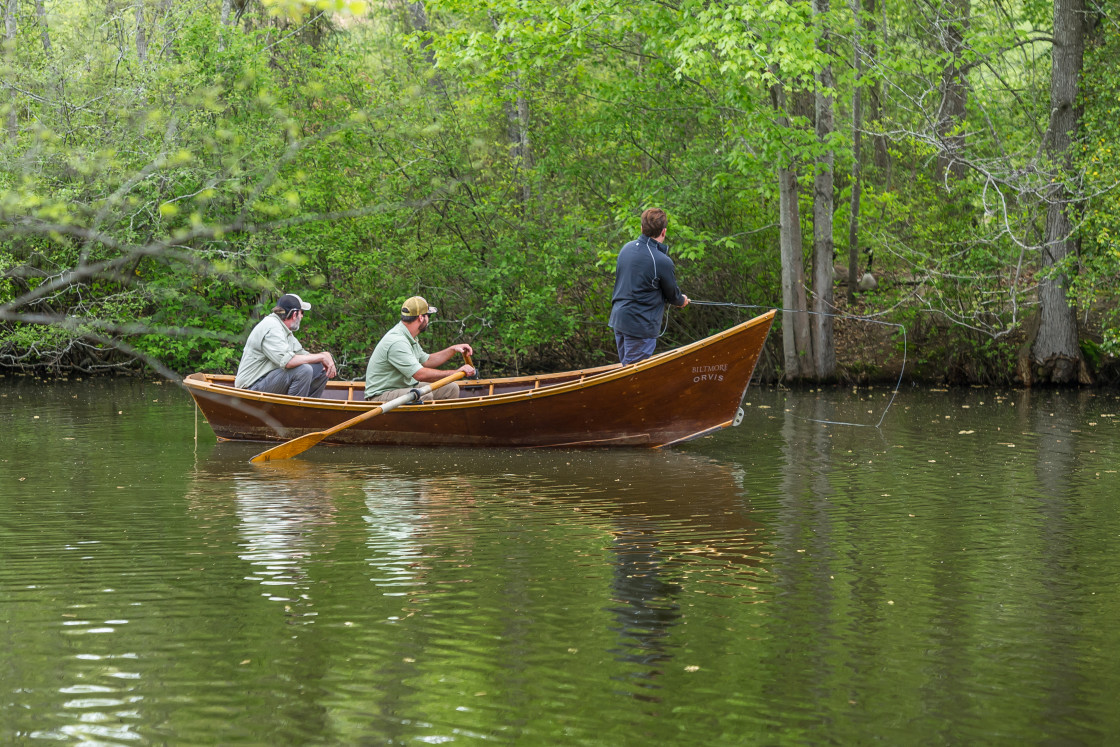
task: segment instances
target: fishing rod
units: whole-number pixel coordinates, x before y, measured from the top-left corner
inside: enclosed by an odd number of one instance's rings
[[[848,314],[812,311],[808,310],[777,308],[784,313],[801,313],[848,320],[865,322],[898,328],[902,331],[903,347],[903,359],[898,379],[890,398],[877,423],[873,425],[865,423],[855,423],[807,418],[800,418],[807,421],[827,424],[857,427],[869,427],[880,428],[899,391],[906,366],[908,349],[907,336],[905,326],[899,323],[894,323],[868,317]],[[696,305],[742,309],[772,309],[776,307],[751,304],[740,304],[729,302],[694,300],[689,299],[689,305]],[[665,313],[665,330],[668,323],[668,313]]]

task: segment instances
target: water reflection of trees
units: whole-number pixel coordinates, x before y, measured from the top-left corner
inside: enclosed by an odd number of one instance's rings
[[[1078,497],[1080,438],[1082,431],[1082,413],[1086,408],[1087,393],[1075,394],[1050,390],[1025,392],[1023,412],[1031,412],[1032,428],[1038,439],[1035,472],[1039,488],[1038,509],[1043,520],[1038,523],[1039,541],[1044,549],[1038,583],[1044,591],[1039,604],[1039,629],[1047,631],[1065,631],[1064,635],[1047,635],[1039,649],[1045,653],[1040,662],[1048,681],[1045,715],[1046,721],[1078,720],[1088,716],[1081,694],[1090,686],[1080,669],[1067,665],[1081,650],[1093,648],[1078,632],[1081,626],[1070,626],[1071,617],[1082,621],[1088,612],[1080,585],[1081,577],[1077,569],[1082,560],[1077,528],[1081,523]]]
[[[780,420],[780,489],[775,499],[773,585],[777,604],[770,610],[765,689],[774,702],[829,701],[833,709],[881,708],[938,741],[959,741],[970,724],[984,722],[1018,735],[1025,710],[1034,724],[1092,722],[1094,708],[1083,696],[1101,683],[1084,652],[1108,649],[1102,626],[1087,623],[1101,603],[1086,592],[1086,569],[1095,563],[1086,546],[1087,503],[1102,490],[1085,472],[1092,450],[1083,441],[1096,434],[1085,421],[1090,394],[1048,390],[1008,393],[943,390],[902,399],[898,420],[881,433],[814,423],[811,419],[833,419],[832,408],[844,406],[842,394],[801,395]]]
[[[238,475],[233,477],[242,547],[239,557],[250,564],[255,573],[245,578],[263,585],[269,599],[290,604],[310,603],[307,562],[313,551],[325,550],[315,545],[315,529],[334,524],[336,508],[318,467],[305,462],[288,461],[265,464],[258,474]]]
[[[196,469],[195,488],[188,492],[187,499],[193,510],[200,515],[221,514],[228,511],[231,497],[239,545],[238,557],[249,564],[251,573],[244,578],[264,586],[263,595],[270,600],[285,603],[290,613],[298,606],[310,606],[310,584],[308,567],[314,553],[328,552],[318,530],[335,525],[337,510],[329,489],[332,483],[328,468],[304,461],[291,460],[250,467],[237,454],[234,458],[215,456]]]

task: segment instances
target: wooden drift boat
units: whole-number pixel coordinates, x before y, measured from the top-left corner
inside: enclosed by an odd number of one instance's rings
[[[546,375],[460,381],[460,399],[406,405],[366,420],[327,437],[322,443],[369,445],[537,447],[617,446],[662,447],[697,438],[733,424],[776,312],[772,311],[715,335],[628,366],[615,365]],[[376,407],[376,403],[364,402],[364,381],[330,381],[321,398],[267,394],[234,388],[232,376],[194,373],[183,382],[220,440],[285,441],[313,432],[323,431]]]

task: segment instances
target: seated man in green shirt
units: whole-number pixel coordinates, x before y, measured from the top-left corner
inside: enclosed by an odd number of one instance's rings
[[[302,319],[311,306],[295,294],[285,294],[277,302],[271,313],[264,317],[254,328],[248,337],[236,375],[235,387],[258,391],[302,397],[320,397],[328,381],[338,374],[330,352],[308,353],[292,333],[299,330]]]
[[[406,300],[402,306],[400,322],[377,343],[367,365],[365,399],[386,402],[406,394],[421,382],[430,383],[446,377],[450,372],[437,368],[445,363],[457,352],[467,356],[474,354],[470,344],[456,344],[432,354],[422,351],[417,336],[428,328],[430,315],[438,310],[421,297],[415,296]],[[453,382],[423,397],[424,401],[436,399],[453,399],[459,397],[459,384]],[[468,363],[454,370],[462,371],[468,376],[474,375],[475,369]]]

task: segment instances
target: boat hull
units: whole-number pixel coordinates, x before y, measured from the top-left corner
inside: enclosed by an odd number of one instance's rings
[[[626,367],[617,365],[557,374],[462,383],[461,399],[409,405],[373,417],[324,439],[323,443],[372,445],[532,447],[601,446],[662,447],[701,436],[732,424],[765,342],[775,312],[770,312],[716,335]],[[364,382],[330,382],[323,398],[303,398],[254,392],[232,388],[232,377],[192,373],[183,382],[218,437],[227,440],[283,441],[333,427],[376,406],[363,401]]]

